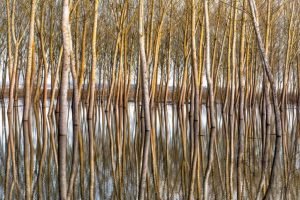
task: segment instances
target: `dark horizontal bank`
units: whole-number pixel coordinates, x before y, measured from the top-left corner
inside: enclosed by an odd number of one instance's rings
[[[263,95],[262,91],[256,91],[254,95],[254,91],[249,91],[245,96],[245,105],[251,105],[256,104],[261,102]],[[167,99],[167,103],[172,103],[177,104],[179,100],[180,94],[180,89],[178,88],[169,87],[168,92]],[[287,94],[287,104],[297,105],[299,104],[300,96],[297,92],[291,92]],[[107,100],[109,93],[109,89],[95,89],[95,96],[98,100],[105,101]],[[218,88],[215,98],[216,98],[216,103],[220,104],[224,103],[226,94],[226,90],[223,88]],[[136,102],[136,87],[132,85],[129,91],[128,102]],[[156,103],[164,103],[165,99],[165,93],[163,92],[156,96]],[[202,88],[202,103],[206,103],[208,98],[207,94],[207,88]],[[8,98],[9,92],[8,88],[4,90],[0,90],[0,98]],[[87,90],[83,88],[81,100],[86,100],[89,94]],[[19,98],[23,98],[24,94],[23,89],[18,89],[15,97]],[[71,100],[73,94],[73,90],[69,88],[68,93],[68,99]],[[185,103],[189,103],[190,101],[191,94],[187,94]],[[48,98],[51,98],[52,90],[48,88],[47,93]],[[237,104],[240,97],[237,88],[236,95],[236,102]],[[42,99],[43,89],[41,89],[38,91],[40,94],[40,100]],[[37,88],[34,88],[32,94],[33,97],[37,91]],[[59,91],[55,89],[55,98],[57,98]],[[139,93],[139,100],[141,100],[141,93]],[[278,100],[280,100],[280,96],[278,96]],[[230,94],[230,89],[229,92]]]

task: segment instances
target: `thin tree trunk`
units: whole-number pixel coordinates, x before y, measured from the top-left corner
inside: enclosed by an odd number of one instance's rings
[[[61,70],[61,61],[63,53],[63,45],[60,50],[58,61],[58,63],[56,69],[55,77],[53,82],[51,94],[50,100],[49,113],[48,115],[51,116],[53,112],[54,100],[56,91],[56,87],[59,77],[61,73],[60,74]]]
[[[97,63],[96,46],[97,23],[98,15],[98,0],[94,0],[94,17],[92,39],[92,64],[90,78],[90,96],[89,101],[88,116],[88,120],[90,120],[94,119],[94,110],[95,90],[95,72]],[[89,185],[90,183],[89,194],[89,198],[90,200],[94,199],[94,137],[93,133],[94,132],[89,129],[94,129],[90,125],[88,126],[89,130],[89,149],[90,169],[90,180]]]
[[[63,0],[62,19],[62,25],[63,51],[63,64],[62,69],[60,89],[59,102],[59,124],[58,131],[59,129],[58,147],[58,151],[59,159],[58,157],[59,165],[59,171],[58,175],[59,183],[59,193],[60,199],[65,200],[67,199],[67,182],[66,165],[67,159],[66,161],[67,135],[68,129],[67,125],[68,105],[67,95],[68,89],[68,77],[71,64],[71,54],[72,50],[71,43],[71,32],[69,18],[69,0]]]
[[[30,29],[28,45],[28,51],[27,66],[26,70],[25,89],[24,108],[23,117],[23,121],[27,122],[29,118],[29,113],[31,101],[30,102],[31,96],[31,87],[30,89],[31,82],[32,70],[34,63],[33,55],[34,53],[34,34],[35,18],[36,4],[36,0],[31,0],[31,6],[30,25]],[[29,133],[27,128],[24,123],[24,154],[25,178],[26,189],[25,198],[29,200],[31,197],[32,193],[30,172],[28,167],[30,166],[29,148],[28,141],[28,135]]]
[[[144,146],[142,154],[143,154],[142,159],[142,165],[140,178],[139,182],[139,186],[138,199],[140,200],[144,200],[145,192],[146,180],[148,168],[148,157],[150,142],[151,125],[150,118],[149,96],[148,79],[148,70],[145,50],[144,31],[144,25],[143,21],[144,13],[144,0],[139,0],[139,42],[140,50],[141,64],[140,69],[142,81],[142,107],[144,111],[144,116],[145,132],[141,132],[141,134],[144,134]]]
[[[31,0],[31,8],[30,25],[30,29],[28,45],[28,51],[27,66],[26,71],[25,88],[24,109],[23,120],[26,121],[28,121],[29,112],[30,108],[31,100],[30,102],[31,96],[31,90],[30,88],[31,80],[33,63],[34,62],[33,57],[34,51],[33,53],[34,39],[34,32],[35,20],[36,4],[36,0]]]
[[[238,134],[238,145],[237,166],[237,200],[239,200],[243,198],[243,193],[242,189],[243,183],[243,179],[244,151],[244,141],[245,133],[244,104],[244,95],[245,97],[244,90],[245,84],[244,71],[244,67],[245,61],[244,62],[245,33],[245,12],[243,12],[242,15],[240,41],[239,65],[239,91],[240,95],[239,102],[239,113]],[[246,10],[246,0],[243,0],[243,9]]]
[[[275,168],[276,170],[278,163],[279,165],[280,147],[280,142],[282,134],[281,118],[280,113],[279,105],[277,95],[276,86],[275,84],[273,75],[270,67],[268,58],[265,52],[265,48],[264,48],[260,31],[259,24],[257,16],[257,12],[256,7],[254,0],[248,0],[251,10],[252,17],[253,21],[253,25],[255,30],[258,45],[264,68],[265,68],[268,79],[270,83],[272,93],[273,103],[273,107],[275,115],[276,138],[275,142],[274,157],[272,163],[271,173],[270,175],[269,184],[266,192],[264,195],[263,199],[268,199],[270,198],[272,189],[273,189],[275,176]]]
[[[266,122],[265,126],[266,126],[265,130],[264,147],[262,153],[263,153],[262,158],[262,171],[257,194],[256,197],[257,200],[261,198],[261,194],[263,191],[263,187],[265,186],[266,178],[267,178],[268,166],[267,160],[269,159],[268,153],[269,153],[270,144],[271,120],[271,104],[269,95],[270,91],[270,85],[268,81],[267,82],[267,77],[265,71],[264,69],[264,81],[265,81],[264,85],[265,89],[264,93],[265,97],[265,106],[267,107],[262,109],[266,109]],[[265,43],[265,49],[266,55],[269,59],[269,48],[270,44],[269,43],[269,39],[271,27],[271,0],[268,0],[267,4],[267,22],[266,26]]]
[[[197,57],[196,42],[195,35],[196,31],[195,22],[196,24],[195,16],[196,8],[195,1],[193,0],[191,2],[192,9],[191,7],[191,32],[192,54],[192,59],[193,77],[193,81],[191,85],[193,85],[194,93],[194,110],[191,109],[190,112],[194,112],[193,121],[193,133],[190,134],[194,134],[194,149],[192,165],[191,172],[191,176],[189,189],[189,193],[188,197],[190,200],[193,199],[194,187],[194,182],[196,174],[197,166],[197,162],[201,162],[198,160],[199,139],[199,132],[200,134],[199,125],[199,104],[200,106],[199,99],[199,87],[198,68]]]
[[[214,94],[214,90],[213,86],[214,86],[211,74],[211,64],[210,43],[210,28],[209,17],[208,4],[208,0],[205,0],[204,3],[205,24],[206,32],[206,75],[208,86],[209,103],[210,107],[210,120],[211,124],[210,129],[210,137],[208,149],[208,159],[207,166],[205,172],[204,182],[203,187],[204,187],[203,192],[203,198],[204,200],[208,199],[208,182],[212,167],[214,156],[214,146],[216,134],[216,122],[215,109]]]
[[[39,166],[38,185],[38,191],[39,199],[43,199],[42,185],[43,169],[46,153],[48,140],[47,129],[47,115],[46,111],[47,97],[47,88],[48,66],[45,49],[44,38],[44,14],[45,8],[43,3],[42,7],[41,18],[40,32],[39,30],[40,38],[40,47],[43,59],[44,73],[43,93],[43,142],[42,153],[41,158],[39,162]]]
[[[235,124],[234,125],[235,119],[234,107],[235,105],[235,93],[236,69],[237,68],[236,61],[236,23],[237,7],[236,9],[237,4],[237,0],[233,0],[232,3],[233,9],[232,26],[232,38],[230,38],[231,46],[231,66],[228,66],[232,68],[231,72],[231,86],[230,90],[231,94],[230,99],[229,118],[230,126],[230,159],[229,164],[230,162],[229,169],[229,193],[228,195],[229,199],[233,199],[233,168],[235,160],[234,139],[234,132],[235,132],[234,128]]]

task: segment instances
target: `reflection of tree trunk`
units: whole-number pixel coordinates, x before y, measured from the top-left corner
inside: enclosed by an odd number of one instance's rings
[[[159,179],[157,165],[157,155],[156,151],[157,147],[156,142],[156,130],[154,129],[153,128],[150,134],[150,141],[151,149],[152,163],[153,181],[154,185],[155,195],[156,199],[160,199],[159,184]],[[152,116],[152,127],[156,127],[155,120],[156,122],[157,117],[156,113],[156,109],[154,106],[152,112],[151,118]]]
[[[79,152],[80,168],[80,186],[81,198],[84,199],[85,195],[84,191],[85,181],[84,182],[85,178],[85,167],[84,156],[83,139],[82,135],[83,135],[81,131],[78,133],[79,143]]]
[[[30,171],[30,151],[29,137],[29,125],[28,121],[23,121],[24,140],[24,159],[25,173],[26,195],[26,199],[31,199],[31,181],[32,177]]]
[[[88,121],[88,125],[89,141],[89,157],[90,173],[89,190],[89,199],[94,199],[94,131],[93,120],[89,119]]]
[[[11,165],[10,167],[11,157],[11,151],[12,147],[11,149],[10,135],[9,138],[7,142],[7,146],[6,150],[7,154],[6,159],[6,170],[5,174],[6,174],[5,178],[5,182],[4,191],[5,199],[8,199],[9,197],[9,186],[10,180],[9,182],[10,176],[10,169]]]
[[[268,187],[263,199],[269,199],[270,197],[272,188],[273,188],[275,176],[275,169],[276,169],[279,162],[280,144],[280,139],[282,135],[281,117],[280,114],[279,105],[277,97],[276,86],[274,80],[273,74],[272,74],[267,55],[266,54],[265,49],[263,46],[263,44],[259,27],[259,22],[258,22],[256,6],[254,0],[248,0],[250,6],[253,19],[253,24],[255,31],[257,39],[257,41],[259,49],[263,63],[271,87],[273,102],[273,107],[275,115],[276,135],[274,154],[274,155]]]
[[[121,186],[122,186],[121,190],[121,194],[122,194],[121,198],[125,199],[126,197],[126,181],[127,179],[125,178],[127,174],[126,171],[126,165],[127,165],[126,161],[129,157],[130,154],[131,156],[131,144],[130,131],[131,129],[129,119],[128,112],[127,108],[121,108],[123,115],[122,113],[123,118],[123,122],[120,123],[123,124],[123,131],[122,158],[122,162],[121,181]],[[127,151],[127,147],[129,147],[128,149]]]
[[[229,159],[230,153],[230,143],[229,139],[230,133],[230,123],[227,115],[225,113],[223,114],[224,116],[222,117],[226,118],[225,132],[225,138],[224,136],[225,141],[226,151],[226,156],[225,173],[225,181],[226,195],[226,199],[229,199],[230,188],[229,185],[229,174],[230,174],[229,170],[229,166],[230,158]]]
[[[34,158],[34,146],[33,141],[32,134],[28,134],[28,136],[27,134],[29,142],[30,150],[29,148],[30,154],[30,158]],[[28,168],[30,175],[30,184],[32,181],[32,179],[34,171],[34,159],[30,159],[30,163],[28,164],[29,166],[29,170]],[[32,133],[32,127],[28,125],[27,127],[29,133]],[[29,117],[28,124],[31,124],[32,120],[31,121],[32,115],[29,115]],[[25,130],[25,127],[24,128]],[[24,133],[25,135],[25,132]]]
[[[36,155],[38,158],[41,154],[41,128],[42,124],[40,116],[40,109],[37,104],[33,104],[33,108],[36,128],[36,132],[37,142],[36,147],[37,145],[36,150]],[[36,161],[35,163],[37,165],[38,165]]]
[[[50,131],[51,148],[52,149],[55,163],[55,169],[58,170],[58,165],[57,154],[56,143],[55,143],[56,141],[55,136],[54,125],[55,121],[53,117],[51,116],[48,118]]]
[[[165,178],[167,191],[166,194],[166,199],[169,200],[170,198],[170,183],[171,181],[169,179],[169,162],[170,164],[169,157],[169,129],[168,124],[169,126],[168,115],[168,110],[166,106],[164,108],[164,116],[165,120],[164,122],[165,128],[164,126],[165,134],[165,167]]]
[[[190,87],[191,89],[190,101],[189,116],[189,123],[190,129],[189,133],[190,139],[190,169],[191,171],[193,167],[193,163],[195,151],[195,139],[194,128],[195,130],[194,123],[195,112],[193,112],[195,109],[195,88],[193,80]],[[191,186],[193,184],[195,184],[191,182]],[[195,181],[193,180],[195,179],[191,180],[189,181]],[[190,194],[190,190],[189,193],[187,194]],[[196,167],[195,165],[194,169]],[[192,177],[194,177],[193,174]],[[194,188],[195,187],[191,188],[194,189]],[[190,197],[193,198],[193,197],[194,196]],[[193,74],[192,76],[194,76]],[[196,166],[196,163],[195,164]]]
[[[44,13],[45,9],[43,4],[42,6],[40,32],[39,30],[40,42],[40,47],[42,55],[43,61],[44,71],[44,75],[43,94],[43,110],[42,108],[43,116],[43,143],[41,159],[40,158],[39,165],[38,184],[38,193],[39,199],[43,198],[42,180],[43,176],[43,170],[44,162],[46,155],[48,138],[47,129],[47,114],[46,110],[47,104],[47,88],[48,66],[44,44]]]
[[[110,147],[111,166],[111,167],[113,182],[114,191],[116,192],[116,196],[119,197],[118,194],[117,186],[116,171],[116,165],[114,156],[115,154],[114,147],[115,143],[113,139],[113,135],[111,129],[110,121],[110,117],[109,113],[106,113],[105,116],[107,123],[107,130],[109,135]]]
[[[224,179],[223,181],[221,167],[222,167],[220,161],[218,146],[217,140],[215,140],[215,150],[214,150],[216,155],[216,159],[217,165],[218,174],[220,181],[222,190],[222,194],[224,194],[226,189],[225,188]]]
[[[182,151],[182,160],[180,170],[181,168],[181,182],[183,189],[183,197],[186,198],[187,198],[188,192],[187,193],[188,187],[188,177],[187,179],[186,174],[188,171],[189,166],[188,168],[187,147],[187,129],[185,117],[184,112],[184,107],[178,107],[178,114],[180,131],[181,135]],[[175,130],[174,125],[172,129]],[[173,119],[173,122],[171,123],[175,124]]]
[[[117,105],[114,110],[115,129],[114,130],[115,134],[116,152],[116,180],[117,182],[115,183],[117,187],[116,189],[116,193],[120,194],[118,198],[121,198],[121,156],[122,152],[121,141],[121,135],[120,137],[121,132],[121,128],[120,123],[121,119],[121,115],[119,111],[119,107]]]
[[[43,177],[43,168],[46,156],[47,144],[48,140],[47,127],[47,114],[45,104],[43,103],[44,104],[43,107],[43,142],[42,153],[41,157],[39,161],[38,181],[38,191],[39,199],[43,199],[43,181],[42,183]],[[45,102],[46,104],[46,101]]]

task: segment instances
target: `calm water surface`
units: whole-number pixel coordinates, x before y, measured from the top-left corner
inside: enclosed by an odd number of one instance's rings
[[[106,113],[103,105],[99,103],[92,123],[95,142],[94,146],[95,154],[94,158],[95,166],[95,199],[136,199],[137,194],[141,156],[143,135],[140,134],[142,126],[141,122],[140,106],[134,103],[128,103],[127,108],[117,107]],[[151,137],[151,154],[149,158],[149,174],[147,180],[146,198],[155,200],[157,189],[161,199],[187,199],[190,179],[192,150],[191,121],[189,113],[189,104],[179,108],[174,105],[166,105],[160,104],[152,109],[151,121],[153,131]],[[30,166],[33,198],[52,199],[58,199],[57,164],[57,119],[55,114],[44,119],[42,104],[32,107],[29,125],[30,149]],[[242,187],[244,199],[256,199],[263,172],[263,155],[266,155],[266,180],[268,180],[271,168],[275,140],[274,119],[272,119],[269,138],[270,142],[269,148],[265,148],[266,134],[266,127],[262,125],[263,116],[260,108],[258,106],[251,108],[247,108],[245,116],[246,126],[243,171]],[[209,199],[225,199],[229,189],[233,192],[233,198],[236,198],[237,178],[237,153],[238,117],[234,116],[234,130],[230,130],[228,114],[222,112],[222,106],[217,105],[217,137],[215,142],[214,159],[212,171],[209,182]],[[280,165],[276,170],[275,187],[272,193],[272,199],[299,199],[300,195],[300,117],[298,109],[291,106],[282,112],[284,133],[287,140],[283,144],[286,156],[283,156],[283,147],[280,151]],[[23,130],[22,117],[23,110],[22,101],[18,101],[14,109],[13,120],[13,127],[15,150],[15,166],[18,180],[13,181],[13,167],[7,172],[7,151],[8,131],[7,102],[2,103],[0,109],[0,198],[4,199],[4,188],[7,183],[11,199],[24,199],[25,195]],[[85,104],[81,104],[81,112],[77,170],[73,199],[84,199],[88,198],[90,172],[89,163],[89,139],[88,124],[86,116],[87,108]],[[197,174],[194,197],[201,197],[204,170],[207,164],[208,145],[210,132],[208,128],[209,120],[206,104],[201,106],[201,122],[200,147],[199,151],[200,159]],[[68,117],[68,123],[67,174],[71,173],[73,142],[71,102]],[[231,154],[230,145],[233,141],[234,149],[232,182],[229,181],[230,158]],[[230,131],[234,131],[234,138],[232,142],[229,137]],[[45,156],[42,160],[42,147],[46,148]]]

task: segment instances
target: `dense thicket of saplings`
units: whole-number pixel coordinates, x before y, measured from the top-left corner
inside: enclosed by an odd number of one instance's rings
[[[216,142],[218,135],[217,105],[221,106],[223,115],[227,117],[228,133],[226,179],[225,193],[228,199],[243,199],[245,192],[243,180],[245,176],[245,153],[248,142],[246,135],[248,127],[245,121],[246,110],[258,106],[262,116],[262,125],[264,132],[262,160],[271,159],[272,166],[268,166],[262,162],[262,170],[256,198],[271,199],[282,152],[285,182],[287,184],[290,167],[289,158],[289,144],[283,121],[285,109],[290,105],[300,106],[300,56],[299,52],[300,30],[300,1],[250,0],[230,0],[220,1],[198,0],[120,0],[116,1],[94,0],[65,0],[61,1],[43,0],[6,0],[0,2],[0,46],[1,80],[0,98],[7,100],[8,136],[6,148],[6,175],[4,191],[5,198],[9,199],[12,192],[20,188],[15,161],[16,157],[15,147],[16,139],[14,127],[16,120],[14,110],[19,98],[25,100],[22,119],[24,166],[25,198],[31,200],[33,193],[32,166],[33,152],[30,120],[34,105],[42,104],[43,130],[41,156],[38,169],[38,189],[42,190],[42,174],[46,160],[48,139],[47,118],[55,116],[58,132],[58,141],[52,141],[57,164],[60,199],[72,199],[78,175],[83,183],[82,171],[78,172],[78,162],[82,166],[81,116],[84,115],[88,125],[88,151],[89,185],[88,198],[95,199],[95,134],[95,117],[100,103],[108,114],[119,107],[126,109],[129,101],[140,105],[138,114],[141,119],[141,127],[139,131],[141,138],[137,199],[145,199],[149,182],[149,174],[153,179],[153,186],[156,200],[162,197],[160,174],[156,156],[157,144],[151,110],[162,104],[175,104],[180,108],[188,105],[190,123],[187,136],[190,145],[188,166],[184,164],[184,172],[188,167],[189,181],[186,190],[188,200],[196,198],[210,199],[210,187],[216,155]],[[201,129],[201,121],[202,117],[207,117],[209,137],[206,151],[202,152]],[[72,113],[72,158],[67,163],[67,153],[69,108]],[[115,186],[122,183],[121,177],[120,155],[116,158],[118,164],[113,167]],[[17,189],[9,189],[10,170]],[[208,110],[207,116],[201,116],[201,106],[203,102]],[[121,198],[122,188],[115,198]],[[276,135],[275,141],[271,140],[271,134]],[[85,113],[82,109],[83,105],[87,106]],[[207,161],[202,163],[203,155]],[[70,163],[71,171],[66,169]],[[184,156],[187,150],[184,144]],[[117,146],[118,153],[122,146]],[[117,139],[118,145],[122,137]],[[238,119],[237,126],[234,119]]]

